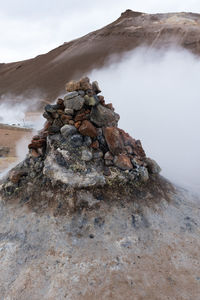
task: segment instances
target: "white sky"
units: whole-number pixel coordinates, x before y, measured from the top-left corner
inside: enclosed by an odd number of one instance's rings
[[[122,12],[128,9],[150,13],[167,12],[178,12],[182,11],[193,12],[200,12],[200,0],[108,0],[103,0],[99,1],[91,0],[24,0],[0,0],[0,35],[1,39],[0,50],[0,62],[11,62],[33,57],[42,53],[47,52],[56,47],[66,42],[100,28],[104,26],[118,18]]]

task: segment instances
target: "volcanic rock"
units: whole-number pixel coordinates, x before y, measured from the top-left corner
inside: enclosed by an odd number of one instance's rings
[[[89,137],[93,138],[97,136],[97,131],[93,124],[87,120],[84,120],[78,130],[79,130],[80,133],[85,136],[91,136]]]
[[[127,155],[123,154],[119,154],[119,155],[114,157],[114,165],[123,170],[129,170],[133,169],[133,164],[132,166],[130,158]]]
[[[76,130],[75,126],[71,125],[64,125],[60,130],[63,137],[67,137],[66,138],[71,135],[76,133],[77,132],[77,128]]]
[[[118,129],[119,128],[113,127],[108,127],[104,129],[104,135],[109,149],[112,154],[116,155],[122,152],[124,148],[124,146],[122,138]]]
[[[68,99],[67,100],[64,96],[64,101],[65,109],[69,109],[78,111],[79,110],[83,107],[85,101],[84,98],[78,95],[78,96]]]
[[[117,124],[119,120],[119,115],[115,113],[111,110],[105,107],[100,104],[99,104],[96,106],[92,107],[90,118],[93,123],[99,127],[117,126]]]

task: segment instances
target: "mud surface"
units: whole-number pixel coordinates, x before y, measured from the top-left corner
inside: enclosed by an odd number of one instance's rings
[[[143,299],[161,300],[169,299],[186,300],[190,299],[198,300],[200,292],[200,232],[199,228],[200,206],[199,199],[182,191],[172,190],[157,197],[147,190],[132,199],[113,199],[102,198],[101,205],[95,210],[82,210],[72,214],[62,214],[62,203],[53,208],[45,201],[40,203],[40,209],[34,209],[33,203],[30,205],[21,199],[0,202],[0,265],[0,299],[19,299],[23,300],[50,299],[132,299],[136,300]]]

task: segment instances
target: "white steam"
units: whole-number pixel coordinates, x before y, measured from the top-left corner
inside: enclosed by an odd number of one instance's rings
[[[162,168],[162,174],[177,183],[192,188],[196,190],[200,190],[200,175],[199,177],[200,163],[199,157],[200,151],[200,136],[199,132],[200,124],[200,119],[199,115],[200,109],[199,75],[200,71],[200,59],[191,54],[185,50],[179,49],[165,51],[140,48],[125,55],[124,59],[117,62],[117,57],[114,57],[108,66],[99,70],[95,70],[90,74],[90,78],[99,81],[100,87],[102,87],[106,102],[112,102],[119,113],[121,117],[119,126],[127,131],[134,137],[141,140],[147,155],[153,158],[159,163]]]

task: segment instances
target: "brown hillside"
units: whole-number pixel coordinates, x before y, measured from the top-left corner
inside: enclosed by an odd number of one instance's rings
[[[44,96],[44,100],[50,101],[56,98],[60,94],[64,93],[63,87],[67,81],[73,78],[76,79],[83,75],[95,67],[101,67],[111,54],[119,54],[137,47],[141,45],[147,45],[151,47],[166,47],[174,45],[180,45],[196,54],[200,54],[200,15],[192,13],[149,14],[126,10],[116,21],[101,29],[93,32],[83,37],[64,44],[46,54],[40,55],[35,58],[28,60],[6,64],[0,64],[0,95],[11,93],[18,95],[24,94],[28,96],[38,91]]]

